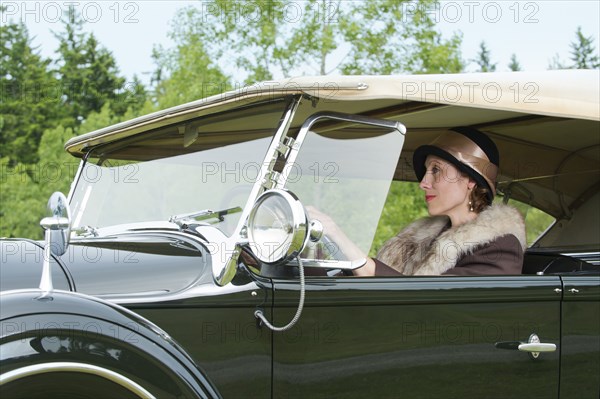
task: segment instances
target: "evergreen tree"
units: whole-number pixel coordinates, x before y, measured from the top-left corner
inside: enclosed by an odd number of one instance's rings
[[[593,37],[591,36],[586,37],[582,32],[581,27],[578,27],[576,33],[576,40],[570,44],[571,50],[571,56],[570,58],[573,62],[573,68],[580,69],[596,69],[600,67],[599,55],[593,44]]]
[[[54,78],[50,68],[51,61],[40,56],[38,51],[34,48],[27,29],[22,23],[18,24],[10,22],[0,27],[0,88],[1,92],[0,111],[0,153],[2,157],[6,157],[8,164],[13,165],[18,162],[31,163],[37,160],[37,148],[44,130],[54,125],[56,120],[60,118],[60,101],[59,82]]]
[[[125,79],[119,75],[119,71],[114,58],[108,50],[101,46],[93,34],[83,32],[83,19],[71,8],[63,21],[64,31],[55,35],[59,41],[58,53],[61,59],[57,62],[59,78],[61,82],[63,102],[68,118],[63,121],[63,125],[76,128],[91,111],[99,112],[105,103],[111,101],[114,105],[113,112],[123,115],[128,107],[122,105],[127,103],[129,94],[125,89]]]
[[[33,164],[18,163],[11,165],[6,157],[0,159],[1,176],[0,181],[2,188],[0,195],[0,237],[25,237],[37,239],[43,239],[43,232],[38,223],[46,214],[46,206],[49,196],[55,191],[68,192],[70,184],[80,162],[66,153],[63,148],[64,142],[73,136],[72,130],[60,126],[44,131],[37,151],[40,162]]]
[[[520,64],[517,59],[516,55],[513,53],[511,56],[510,62],[508,66],[511,71],[521,71],[522,69]]]
[[[486,46],[484,40],[480,44],[480,49],[476,59],[474,61],[479,67],[479,72],[495,72],[497,63],[491,63],[491,53]]]

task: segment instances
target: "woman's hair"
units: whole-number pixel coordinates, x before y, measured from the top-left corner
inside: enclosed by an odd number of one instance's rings
[[[473,212],[480,213],[486,208],[490,205],[489,200],[489,191],[487,188],[477,185],[473,189],[470,194],[470,201],[472,201],[472,206]]]

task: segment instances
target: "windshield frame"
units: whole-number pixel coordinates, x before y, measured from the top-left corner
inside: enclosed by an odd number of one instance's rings
[[[301,100],[301,96],[290,96],[286,98],[279,98],[243,106],[223,113],[209,115],[208,117],[226,119],[228,115],[258,108],[263,105],[274,105],[281,104],[282,113],[278,117],[273,119],[273,132],[264,135],[261,139],[268,139],[271,143],[263,146],[265,152],[261,151],[263,155],[257,156],[254,165],[258,171],[248,183],[252,186],[246,198],[238,206],[242,208],[241,215],[238,211],[239,218],[234,227],[229,229],[226,236],[231,237],[237,237],[245,223],[249,209],[262,192],[261,183],[269,173],[269,159],[272,159],[285,135]],[[74,211],[74,220],[77,221],[77,214],[81,212],[79,204],[74,203],[78,195],[77,190],[89,185],[83,177],[87,166],[91,165],[92,159],[98,159],[93,156],[103,152],[126,148],[133,143],[144,139],[129,137],[125,139],[106,143],[89,149],[84,156],[78,170],[70,190],[68,199]],[[74,225],[74,238],[78,237],[75,230],[79,227],[84,230],[84,235],[91,236],[103,235],[107,233],[112,234],[118,231],[134,230],[140,228],[146,228],[153,224],[158,228],[170,228],[183,230],[181,224],[168,219],[178,219],[183,212],[178,212],[166,218],[160,218],[156,220],[130,221],[109,224],[98,229],[96,225],[87,227],[85,223],[76,223],[81,226]],[[189,213],[213,213],[220,214],[223,209],[194,209]],[[146,131],[139,136],[147,137],[161,137],[156,131]],[[166,126],[170,128],[185,123],[187,121],[179,121]],[[216,145],[212,149],[222,149],[229,145]],[[244,144],[254,140],[242,140],[238,143]],[[170,157],[159,157],[154,160],[159,160]],[[212,225],[204,221],[200,225]],[[197,151],[190,154],[201,153],[205,151]],[[199,119],[205,120],[206,116]]]

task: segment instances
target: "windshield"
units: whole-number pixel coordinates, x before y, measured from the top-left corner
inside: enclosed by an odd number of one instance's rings
[[[240,209],[245,207],[252,187],[259,173],[266,152],[283,111],[283,103],[260,106],[226,115],[219,115],[169,126],[144,134],[136,139],[111,143],[92,152],[83,169],[72,196],[71,203],[73,211],[73,230],[87,232],[118,225],[148,222],[167,222],[173,217],[192,213],[208,215],[210,217],[199,217],[201,223],[213,224],[227,235],[231,235],[241,215]],[[229,212],[220,211],[237,208]]]
[[[386,127],[370,126],[358,123],[349,125],[324,119],[313,125],[307,135],[295,163],[291,168],[286,187],[297,195],[303,204],[308,208],[309,214],[316,213],[328,215],[363,254],[368,254],[372,245],[379,219],[393,178],[405,137],[398,131]],[[305,256],[311,258],[353,260],[337,248],[335,243],[330,243],[331,248],[320,248]],[[327,230],[322,241],[327,247]]]

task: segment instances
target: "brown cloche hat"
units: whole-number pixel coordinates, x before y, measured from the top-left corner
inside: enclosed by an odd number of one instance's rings
[[[428,155],[435,155],[451,163],[461,171],[469,176],[479,185],[488,189],[488,203],[491,204],[495,194],[495,187],[499,166],[499,155],[497,147],[487,135],[471,127],[456,127],[438,137],[429,144],[418,147],[413,154],[413,167],[419,182],[426,173],[425,161]]]

